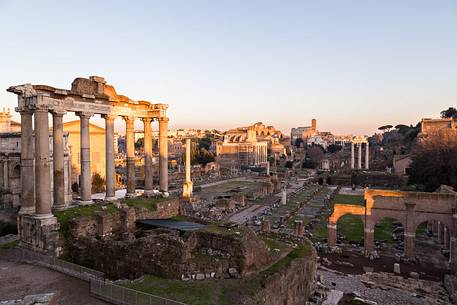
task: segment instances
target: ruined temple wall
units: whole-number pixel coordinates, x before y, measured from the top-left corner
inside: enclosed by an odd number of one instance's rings
[[[136,209],[136,220],[147,219],[164,219],[171,218],[178,215],[180,211],[181,204],[179,198],[173,198],[163,202],[156,203],[156,209],[154,210],[143,208]]]
[[[239,303],[241,305],[275,305],[279,304],[290,305],[302,305],[314,292],[316,288],[317,255],[314,249],[313,250],[312,255],[306,257],[293,260],[290,265],[267,279],[263,289],[257,292],[254,299],[247,300]]]

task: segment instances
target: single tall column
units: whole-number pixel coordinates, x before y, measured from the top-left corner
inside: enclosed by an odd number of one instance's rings
[[[136,194],[135,170],[135,163],[134,128],[134,117],[129,117],[125,116],[124,119],[126,123],[126,140],[127,166],[127,190],[126,197],[134,197]]]
[[[354,169],[355,165],[355,151],[354,144],[355,143],[351,142],[351,169]]]
[[[90,138],[89,119],[94,114],[85,112],[80,112],[76,114],[80,117],[80,200],[79,205],[87,205],[92,204],[91,195],[91,175],[90,152]]]
[[[144,168],[145,176],[144,185],[145,183],[144,190],[146,196],[151,196],[153,193],[153,176],[152,153],[152,129],[151,124],[152,118],[142,118],[144,125]]]
[[[36,211],[35,218],[48,218],[52,217],[51,207],[50,186],[50,163],[49,130],[48,109],[39,108],[35,110],[35,170],[36,192]]]
[[[368,171],[369,167],[369,143],[367,140],[366,145],[365,161],[365,169],[367,169]]]
[[[362,143],[358,143],[358,169],[361,169],[362,167]]]
[[[190,138],[187,138],[186,141],[186,161],[185,159],[186,165],[186,177],[185,181],[183,185],[183,196],[184,198],[188,198],[192,197],[193,189],[193,184],[191,180],[191,142]]]
[[[159,184],[161,192],[168,192],[168,124],[169,118],[159,118],[159,176]]]
[[[53,208],[57,210],[61,210],[66,208],[65,203],[65,190],[64,167],[64,148],[63,125],[63,116],[66,112],[58,111],[53,111],[53,172],[54,176],[53,179],[54,183],[53,188],[53,198],[54,196]]]
[[[105,120],[105,130],[106,134],[105,134],[106,170],[105,176],[106,180],[106,191],[105,200],[110,201],[115,200],[115,175],[114,152],[114,121],[116,117],[115,115],[102,115]]]
[[[19,214],[33,214],[35,211],[35,192],[34,167],[33,144],[33,132],[32,119],[33,113],[29,110],[20,110],[21,118],[21,206]]]

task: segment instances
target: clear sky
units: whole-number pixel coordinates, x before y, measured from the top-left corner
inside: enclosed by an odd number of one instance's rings
[[[16,97],[5,91],[7,87],[28,82],[68,88],[75,77],[102,76],[120,92],[134,99],[168,102],[171,127],[217,128],[226,129],[261,121],[275,126],[288,133],[291,127],[309,125],[312,118],[317,118],[319,131],[331,130],[335,133],[369,134],[382,124],[415,123],[423,117],[437,117],[440,111],[450,106],[457,106],[457,1],[426,0],[292,1],[243,0],[171,1],[36,1],[0,0],[0,106],[15,107]]]

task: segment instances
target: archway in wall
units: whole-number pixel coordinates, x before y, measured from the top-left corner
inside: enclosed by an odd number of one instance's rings
[[[445,224],[438,221],[431,220],[429,221],[425,221],[419,224],[416,229],[415,250],[416,257],[420,262],[432,265],[437,268],[448,268],[449,253],[450,233],[449,229]]]
[[[337,225],[337,243],[350,244],[357,244],[363,246],[364,238],[364,225],[362,219],[360,215],[346,214],[338,218]]]
[[[392,252],[394,253],[403,254],[404,248],[404,228],[401,222],[393,218],[388,217],[384,217],[375,224],[374,229],[374,241],[375,247],[378,251],[387,252]]]

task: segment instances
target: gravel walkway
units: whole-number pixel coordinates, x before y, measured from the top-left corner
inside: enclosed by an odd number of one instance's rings
[[[450,303],[434,301],[427,299],[415,297],[412,293],[393,288],[388,290],[384,290],[379,288],[368,288],[357,278],[353,276],[348,276],[335,274],[335,273],[323,270],[318,271],[323,277],[323,284],[330,289],[336,289],[344,292],[345,293],[354,293],[365,299],[377,302],[378,305],[425,305],[446,304]]]
[[[57,305],[108,305],[109,303],[104,302],[90,296],[88,283],[46,268],[28,264],[5,261],[0,259],[0,301],[7,300],[20,299],[27,295],[46,293],[56,293],[58,300]]]

